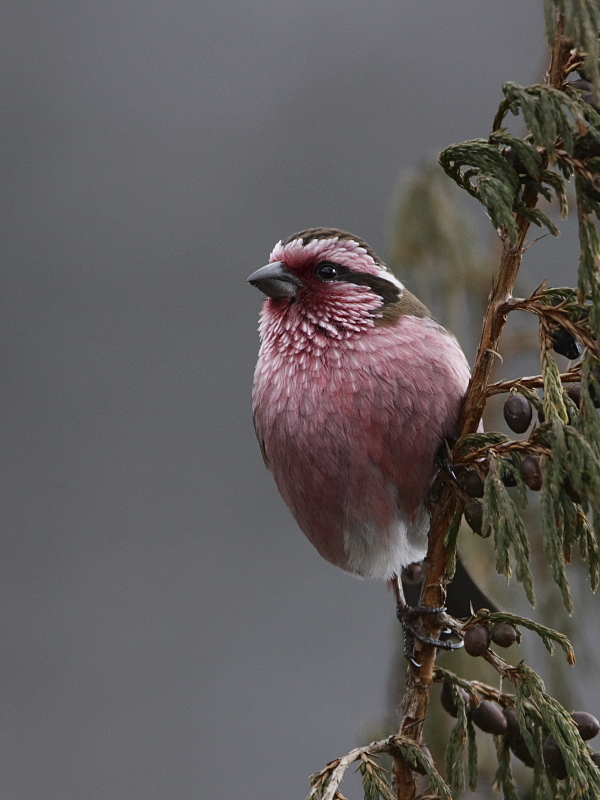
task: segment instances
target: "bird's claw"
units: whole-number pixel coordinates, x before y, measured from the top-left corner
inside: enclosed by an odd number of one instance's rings
[[[459,633],[458,627],[453,625],[451,619],[447,616],[445,607],[436,607],[397,605],[397,616],[403,628],[404,636],[404,655],[417,669],[421,666],[414,657],[415,640],[423,644],[445,650],[456,650],[465,646],[462,640],[457,643],[439,639],[429,636],[419,629],[415,623],[424,615],[443,615],[439,621],[447,625],[442,633]]]
[[[458,478],[455,471],[453,462],[450,457],[450,449],[456,441],[446,439],[444,443],[439,448],[436,455],[436,462],[439,468],[444,470],[454,483],[458,483]]]

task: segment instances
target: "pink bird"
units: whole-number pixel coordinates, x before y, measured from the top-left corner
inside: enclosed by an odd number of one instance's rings
[[[469,366],[457,341],[403,285],[363,240],[339,229],[318,228],[301,231],[277,243],[266,266],[253,273],[247,280],[267,295],[260,317],[261,346],[254,378],[253,409],[256,432],[264,458],[282,496],[305,535],[325,560],[355,575],[394,581],[401,596],[400,574],[405,566],[425,558],[429,518],[424,501],[438,468],[435,457],[447,438],[455,437],[461,405],[469,379]]]

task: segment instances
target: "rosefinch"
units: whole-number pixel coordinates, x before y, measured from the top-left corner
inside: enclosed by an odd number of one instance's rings
[[[295,234],[276,244],[268,264],[250,275],[248,281],[267,295],[260,317],[261,347],[255,373],[253,400],[254,423],[263,455],[281,494],[303,532],[326,560],[350,573],[387,580],[400,577],[403,567],[426,556],[429,518],[424,501],[437,470],[436,455],[447,437],[454,437],[470,367],[456,339],[433,318],[427,308],[398,281],[369,246],[358,237],[336,229],[316,228]]]

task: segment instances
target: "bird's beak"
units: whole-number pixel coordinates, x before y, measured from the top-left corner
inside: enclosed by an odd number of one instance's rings
[[[289,298],[295,296],[297,289],[303,285],[301,281],[288,270],[284,262],[279,261],[270,263],[251,274],[247,279],[248,282],[260,290],[269,297],[273,299]]]

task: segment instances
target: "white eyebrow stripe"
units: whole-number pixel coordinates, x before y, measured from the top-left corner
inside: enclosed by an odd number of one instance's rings
[[[404,293],[405,287],[387,267],[385,270],[382,270],[381,278],[391,283],[397,287],[401,293]]]

